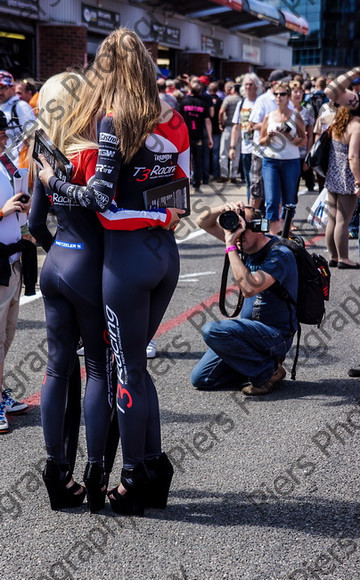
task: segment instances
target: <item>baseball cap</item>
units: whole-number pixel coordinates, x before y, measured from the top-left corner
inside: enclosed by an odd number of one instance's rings
[[[10,72],[4,71],[0,71],[0,86],[12,87],[14,84],[14,79]]]
[[[360,84],[360,78],[357,78],[353,80],[351,84],[353,85],[357,84],[356,85]]]
[[[277,70],[272,71],[269,77],[268,81],[271,82],[280,81],[287,82],[291,80],[291,75],[288,75],[284,70],[280,69],[275,69]]]
[[[7,119],[4,113],[0,109],[0,131],[4,131],[4,130],[8,129],[8,124]]]
[[[207,85],[211,84],[210,83],[210,81],[208,77],[204,75],[200,76],[199,79],[200,83]]]

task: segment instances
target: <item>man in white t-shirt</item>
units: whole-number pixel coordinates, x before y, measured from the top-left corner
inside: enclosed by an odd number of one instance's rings
[[[27,214],[31,202],[21,203],[19,199],[23,194],[19,193],[14,195],[10,179],[11,171],[11,160],[4,153],[7,140],[7,131],[8,125],[5,115],[0,110],[0,434],[8,432],[8,424],[6,413],[22,413],[29,407],[24,403],[19,403],[11,398],[9,389],[2,391],[2,384],[4,369],[4,360],[14,337],[18,316],[21,285],[21,273],[20,250],[14,245],[21,240],[21,227],[26,221]]]
[[[237,104],[232,120],[233,125],[232,127],[229,151],[229,158],[231,161],[235,160],[237,150],[239,149],[241,162],[247,187],[247,202],[250,203],[251,169],[251,162],[253,147],[254,130],[253,130],[249,120],[250,116],[255,105],[256,100],[262,90],[261,82],[255,73],[249,73],[244,76],[240,90],[241,94],[246,96]],[[237,144],[241,133],[241,141],[240,148]]]
[[[12,161],[19,168],[19,154],[24,145],[24,140],[21,135],[27,132],[35,122],[35,116],[32,107],[25,101],[20,99],[16,94],[16,88],[13,76],[8,71],[0,71],[0,109],[5,115],[7,119],[9,128],[7,130],[8,140],[6,144],[6,150]]]
[[[262,175],[262,149],[259,143],[261,127],[263,121],[266,115],[277,108],[273,91],[276,84],[280,82],[288,82],[292,78],[286,74],[284,70],[273,70],[268,79],[270,87],[265,94],[261,95],[257,100],[249,118],[251,124],[254,131],[253,142],[253,147],[251,163],[251,184],[250,191],[251,203],[254,207],[259,208],[264,197],[264,189]],[[294,107],[289,102],[289,109]]]

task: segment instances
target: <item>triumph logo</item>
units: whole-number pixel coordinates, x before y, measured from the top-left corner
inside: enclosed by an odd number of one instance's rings
[[[154,156],[156,161],[161,162],[159,163],[164,163],[171,159],[172,157],[172,155],[170,154],[165,154],[159,155],[155,154]]]

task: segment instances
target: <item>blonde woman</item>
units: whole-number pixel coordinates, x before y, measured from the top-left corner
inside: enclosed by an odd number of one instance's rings
[[[72,466],[68,461],[67,446],[76,446],[77,432],[71,434],[70,440],[66,444],[64,431],[67,415],[73,416],[76,410],[69,407],[77,405],[69,381],[76,363],[76,352],[79,336],[83,338],[87,379],[84,406],[89,461],[85,475],[91,511],[103,508],[106,487],[103,471],[104,453],[111,413],[110,351],[104,337],[106,328],[102,305],[101,281],[103,258],[103,232],[95,214],[87,211],[77,202],[69,202],[55,192],[47,189],[36,178],[32,210],[30,217],[30,231],[48,253],[41,273],[40,284],[45,306],[48,346],[48,361],[42,389],[41,400],[42,423],[48,458],[43,474],[52,509],[57,509],[80,506],[85,496],[85,489],[72,480]],[[50,78],[40,90],[39,107],[42,112],[39,122],[48,135],[74,164],[73,182],[85,185],[94,174],[98,153],[95,119],[79,133],[71,132],[71,122],[66,120],[73,106],[73,90],[84,82],[79,74],[73,73],[63,73]],[[57,230],[54,240],[45,222],[50,207],[54,209],[57,220]],[[102,483],[100,490],[92,485],[94,478]]]
[[[182,211],[171,208],[156,213],[156,221],[144,207],[143,191],[166,184],[176,178],[189,176],[189,143],[187,129],[181,116],[159,100],[154,63],[139,37],[129,29],[117,29],[101,45],[95,62],[88,74],[84,89],[79,95],[79,107],[74,111],[72,132],[80,132],[100,111],[109,111],[101,122],[99,140],[99,159],[92,187],[82,188],[59,182],[48,167],[39,175],[58,193],[78,202],[87,208],[102,212],[99,217],[105,228],[104,243],[103,298],[110,340],[118,368],[117,405],[123,456],[123,466],[120,483],[108,493],[113,510],[118,513],[143,515],[145,506],[165,507],[173,471],[171,463],[161,449],[159,410],[156,389],[146,367],[146,346],[158,327],[176,286],[179,269],[179,258],[173,231]],[[121,209],[136,210],[130,219],[124,218]],[[118,210],[110,208],[115,189]]]

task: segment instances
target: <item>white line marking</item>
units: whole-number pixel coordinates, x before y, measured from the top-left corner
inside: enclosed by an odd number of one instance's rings
[[[42,295],[41,291],[37,291],[35,295],[29,296],[21,296],[20,301],[20,305],[23,305],[31,302],[38,299],[38,298],[42,297]]]
[[[199,272],[190,274],[183,274],[178,277],[182,279],[187,278],[193,278],[196,276],[202,276],[214,274],[217,273],[214,271],[207,271],[203,272]]]
[[[180,240],[176,240],[176,243],[179,244],[183,243],[206,233],[205,230],[197,230],[193,232],[192,232],[185,238]]]

